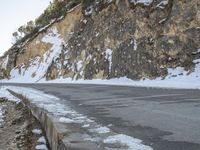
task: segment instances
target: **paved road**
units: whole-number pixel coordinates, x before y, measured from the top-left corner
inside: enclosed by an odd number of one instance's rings
[[[63,100],[66,105],[71,105],[74,109],[95,119],[99,123],[106,125],[112,124],[112,129],[116,132],[124,133],[131,136],[141,139],[148,145],[152,146],[156,150],[200,150],[200,90],[185,90],[163,89],[150,88],[128,87],[117,86],[99,85],[83,85],[49,84],[35,84],[31,85],[21,85],[38,89],[51,94],[55,95]]]

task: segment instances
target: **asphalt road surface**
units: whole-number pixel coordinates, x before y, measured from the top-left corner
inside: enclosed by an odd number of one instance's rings
[[[123,133],[143,140],[144,143],[152,147],[156,150],[200,150],[200,90],[186,90],[164,89],[151,88],[131,87],[101,85],[84,85],[62,84],[34,84],[30,85],[19,85],[21,86],[25,86],[37,89],[56,96],[64,100],[64,104],[69,105],[79,112],[89,116],[96,120],[99,123],[106,125],[112,124],[111,129],[116,132]]]

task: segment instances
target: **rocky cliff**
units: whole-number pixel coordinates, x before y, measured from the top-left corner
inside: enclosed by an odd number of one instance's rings
[[[27,79],[30,81],[37,82],[44,79],[50,80],[62,77],[65,78],[71,78],[75,80],[80,79],[105,79],[121,77],[125,76],[131,79],[136,79],[148,78],[153,79],[157,77],[165,77],[168,73],[168,68],[183,67],[187,70],[193,71],[195,64],[194,60],[200,58],[200,22],[200,0],[137,0],[106,0],[97,0],[95,1],[88,1],[88,5],[79,5],[70,10],[67,14],[40,31],[37,35],[23,43],[13,47],[2,57],[0,62],[1,70],[1,78],[7,78],[21,80]]]

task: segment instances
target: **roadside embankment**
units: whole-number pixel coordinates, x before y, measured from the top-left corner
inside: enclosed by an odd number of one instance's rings
[[[13,91],[9,90],[9,92],[18,98],[23,101],[24,104],[28,107],[31,112],[38,120],[40,122],[46,133],[47,138],[50,146],[52,150],[96,150],[100,149],[96,144],[88,141],[89,142],[82,142],[80,141],[82,137],[82,132],[84,132],[83,129],[82,129],[75,124],[64,124],[58,121],[56,117],[52,114],[50,113],[46,110],[40,107],[39,107],[33,103],[32,103],[24,96]]]
[[[4,98],[0,98],[0,150],[14,149],[23,150],[48,150],[46,143],[45,137],[42,134],[40,123],[33,117],[28,108],[23,105],[23,103],[19,102],[17,103]],[[37,130],[40,131],[40,134],[37,134],[31,131]]]

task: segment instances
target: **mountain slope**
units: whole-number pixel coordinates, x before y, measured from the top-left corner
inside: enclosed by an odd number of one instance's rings
[[[41,80],[51,80],[61,78],[70,78],[74,80],[81,79],[110,79],[114,78],[125,77],[136,80],[145,78],[152,79],[159,77],[164,78],[169,76],[170,68],[182,67],[182,72],[177,75],[172,75],[173,78],[180,75],[187,76],[194,71],[199,70],[198,66],[200,54],[199,50],[200,46],[200,3],[198,0],[184,1],[163,0],[155,1],[148,0],[142,1],[138,0],[124,1],[100,1],[91,3],[83,7],[79,5],[70,10],[67,15],[62,18],[48,27],[31,40],[22,44],[24,46],[12,48],[1,60],[1,67],[6,73],[2,74],[4,79],[7,73],[12,81],[21,81],[38,82]]]

